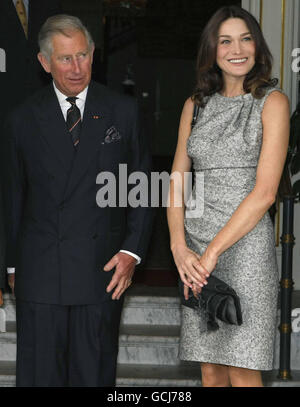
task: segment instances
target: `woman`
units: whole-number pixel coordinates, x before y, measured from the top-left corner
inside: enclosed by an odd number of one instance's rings
[[[202,386],[262,386],[261,370],[271,370],[273,366],[273,350],[276,326],[278,279],[273,227],[267,210],[275,200],[287,152],[289,132],[289,107],[287,97],[273,86],[278,82],[271,79],[272,57],[255,18],[242,8],[232,6],[220,8],[209,21],[202,34],[197,60],[197,86],[193,96],[185,102],[180,122],[178,141],[172,172],[184,173],[190,171],[192,163],[195,171],[204,174],[204,196],[195,198],[205,200],[202,217],[194,218],[186,215],[183,207],[176,207],[176,203],[183,195],[183,184],[171,181],[168,214],[172,253],[182,281],[186,299],[189,287],[197,297],[211,272],[232,287],[240,297],[243,319],[242,326],[229,325],[218,321],[220,328],[213,332],[205,332],[205,319],[203,314],[183,306],[180,351],[180,359],[201,362]],[[200,105],[200,111],[192,131],[191,126],[194,104]]]

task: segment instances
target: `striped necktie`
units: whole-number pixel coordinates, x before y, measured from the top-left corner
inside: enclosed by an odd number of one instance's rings
[[[26,11],[23,1],[24,0],[17,0],[16,5],[16,10],[24,31],[26,37],[27,39],[28,33],[28,25]]]
[[[77,97],[69,97],[65,99],[71,104],[71,106],[67,111],[67,121],[66,119],[67,127],[68,129],[71,134],[71,138],[74,146],[76,147],[78,145],[79,141],[80,134],[81,128],[81,115],[80,110],[76,104],[76,101]]]

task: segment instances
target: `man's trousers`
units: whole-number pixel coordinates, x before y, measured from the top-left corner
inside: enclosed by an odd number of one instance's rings
[[[123,295],[120,300],[109,301],[94,305],[76,305],[68,306],[34,303],[18,300],[16,302],[17,332],[17,353],[16,386],[89,386],[98,387],[115,385],[118,346],[119,326],[123,300]]]

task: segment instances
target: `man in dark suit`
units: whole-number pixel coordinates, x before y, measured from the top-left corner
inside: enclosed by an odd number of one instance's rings
[[[5,51],[6,57],[6,70],[0,74],[1,94],[1,109],[0,114],[2,118],[14,107],[35,91],[50,82],[40,65],[37,59],[38,47],[38,34],[42,25],[48,17],[57,14],[61,12],[60,0],[45,0],[42,2],[39,0],[23,0],[25,17],[27,24],[27,28],[25,32],[17,12],[16,7],[17,0],[0,0],[0,47]]]
[[[104,184],[97,175],[106,172],[115,177],[117,188],[119,179],[119,163],[127,165],[128,175],[138,171],[149,176],[150,161],[147,143],[139,125],[136,104],[131,98],[114,93],[103,86],[91,81],[91,69],[94,47],[92,39],[86,29],[76,17],[60,15],[48,18],[39,35],[40,51],[38,57],[44,69],[52,75],[53,83],[40,91],[14,111],[7,123],[5,132],[8,136],[12,173],[8,197],[11,210],[7,260],[16,259],[16,280],[15,290],[17,309],[17,386],[110,386],[115,384],[116,366],[118,350],[118,331],[124,291],[130,286],[136,263],[144,258],[150,235],[152,217],[150,207],[123,205],[101,207],[103,203],[97,194]]]
[[[0,306],[4,305],[3,304],[3,290],[5,286],[5,242],[6,242],[5,238],[4,219],[3,204],[3,200],[2,189],[0,185]]]
[[[48,17],[56,14],[61,13],[61,0],[29,0],[0,0],[0,46],[5,57],[4,72],[0,72],[0,87],[1,91],[0,106],[0,143],[1,151],[4,143],[3,136],[3,124],[10,111],[37,90],[50,82],[49,78],[43,70],[37,58],[38,48],[38,34],[42,25]],[[0,183],[3,184],[6,182],[5,174],[9,171],[7,157],[1,153],[1,164]],[[9,274],[8,282],[13,290],[14,279],[13,274]],[[7,220],[6,211],[4,211],[4,216],[6,222]],[[2,283],[3,287],[5,286],[5,279]]]

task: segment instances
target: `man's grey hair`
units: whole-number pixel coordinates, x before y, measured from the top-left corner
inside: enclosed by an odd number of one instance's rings
[[[94,42],[91,35],[87,29],[83,24],[80,19],[74,16],[62,14],[58,14],[48,18],[42,27],[39,33],[38,37],[38,41],[41,53],[49,60],[50,60],[53,51],[52,42],[52,37],[57,34],[62,34],[69,37],[72,32],[77,31],[81,31],[85,35],[88,45],[89,51],[91,51],[94,45]]]

